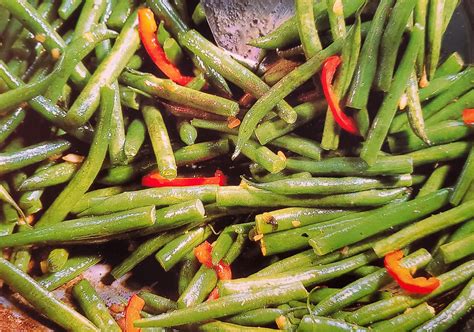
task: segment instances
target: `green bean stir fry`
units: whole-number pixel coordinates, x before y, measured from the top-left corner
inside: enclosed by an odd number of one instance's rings
[[[216,45],[207,22],[205,5],[195,0],[0,0],[0,281],[0,330],[26,330],[22,321],[34,320],[55,330],[86,331],[433,331],[460,330],[474,305],[474,67],[458,53],[446,54],[442,44],[456,8],[465,4],[457,0],[294,0],[295,14],[272,31],[247,42],[264,54],[256,70]],[[25,302],[38,314],[31,318],[21,311],[14,319],[8,313],[24,307]]]

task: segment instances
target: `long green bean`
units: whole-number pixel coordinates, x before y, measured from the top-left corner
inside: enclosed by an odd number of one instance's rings
[[[113,331],[117,332],[122,331],[109,312],[108,309],[91,284],[87,280],[83,279],[73,286],[72,291],[74,297],[87,317],[101,330]]]
[[[455,185],[454,190],[450,198],[450,203],[454,205],[459,205],[469,189],[470,184],[474,182],[474,147],[471,147],[471,150],[467,158],[460,175],[459,176]]]
[[[411,34],[409,42],[403,57],[395,75],[389,91],[385,97],[382,105],[377,113],[376,117],[370,129],[366,140],[361,151],[361,158],[365,160],[369,165],[373,165],[377,159],[377,155],[380,150],[385,139],[396,111],[399,100],[408,82],[409,76],[413,69],[416,58],[419,41],[424,37],[423,28],[419,26],[415,26]]]
[[[113,108],[114,91],[107,87],[102,88],[101,107],[101,111],[100,120],[97,126],[95,134],[88,157],[84,161],[81,167],[71,180],[67,186],[43,215],[36,225],[41,225],[54,224],[60,222],[65,218],[79,198],[89,189],[100,170],[106,154],[108,145],[108,139]]]
[[[39,285],[29,276],[4,259],[0,257],[0,277],[7,284],[18,292],[37,310],[65,329],[87,331],[99,331],[91,322],[71,308],[62,302],[58,300],[49,292]]]

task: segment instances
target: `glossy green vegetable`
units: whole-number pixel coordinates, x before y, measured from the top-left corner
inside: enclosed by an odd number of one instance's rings
[[[38,284],[29,276],[4,259],[0,257],[0,277],[4,282],[14,289],[28,301],[35,309],[49,318],[54,322],[66,329],[72,330],[91,331],[99,331],[91,322],[68,306],[62,302],[56,299],[53,295]]]

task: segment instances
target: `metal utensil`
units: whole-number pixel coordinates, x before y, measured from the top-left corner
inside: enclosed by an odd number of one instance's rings
[[[273,30],[289,18],[294,14],[294,0],[201,0],[211,31],[216,41],[217,45],[228,51],[235,59],[254,70],[264,55],[264,50],[247,45],[247,42],[253,39],[264,35]]]

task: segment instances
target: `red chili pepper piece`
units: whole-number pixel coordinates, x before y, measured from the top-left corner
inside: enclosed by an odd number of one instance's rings
[[[465,109],[463,112],[463,120],[466,125],[474,125],[474,109]]]
[[[141,318],[140,312],[141,312],[145,304],[144,300],[139,297],[138,295],[134,294],[130,299],[126,308],[125,313],[125,332],[137,332],[141,331],[141,329],[134,327],[133,322]]]
[[[335,120],[341,128],[350,133],[354,135],[360,135],[357,125],[354,119],[346,115],[342,110],[339,104],[339,101],[333,90],[332,82],[338,66],[341,62],[341,56],[331,56],[324,62],[321,75],[321,81],[323,89],[324,94]]]
[[[218,276],[219,280],[231,280],[232,278],[232,272],[230,266],[222,261],[220,261],[216,266],[215,264],[214,268]]]
[[[142,186],[151,187],[171,187],[186,186],[209,185],[213,184],[222,186],[226,184],[228,178],[219,170],[217,170],[213,177],[188,177],[190,178],[182,177],[176,178],[172,180],[167,179],[163,177],[157,172],[153,172],[147,175],[142,178]]]
[[[209,295],[207,299],[207,301],[211,301],[219,298],[219,292],[217,287],[215,287],[211,293]]]
[[[196,258],[197,258],[199,262],[209,268],[213,268],[211,252],[212,252],[212,248],[211,244],[207,241],[206,241],[194,248],[194,254]]]
[[[413,278],[409,270],[410,269],[405,268],[400,265],[400,261],[404,255],[402,251],[398,250],[386,255],[384,259],[384,264],[387,271],[390,275],[394,278],[401,288],[409,292],[419,294],[426,294],[430,293],[437,288],[441,284],[438,278],[432,277],[428,278],[422,277]]]
[[[156,37],[157,25],[152,11],[148,8],[140,8],[138,11],[139,24],[138,29],[141,41],[150,57],[159,69],[171,80],[181,85],[186,85],[194,78],[182,75],[179,69],[169,61],[165,54]]]

